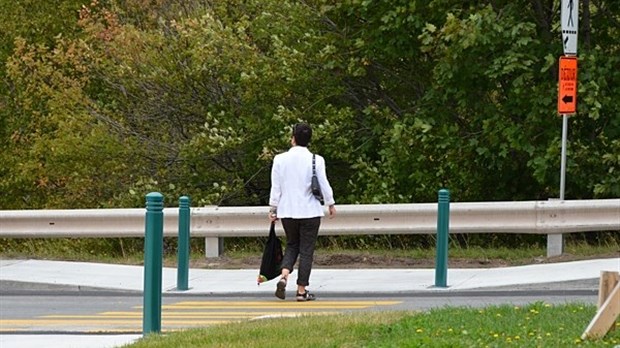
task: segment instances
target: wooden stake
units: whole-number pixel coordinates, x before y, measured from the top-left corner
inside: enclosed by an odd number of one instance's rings
[[[616,284],[620,281],[620,273],[607,271],[602,271],[599,284],[599,295],[598,299],[597,308],[600,309],[607,298],[608,298]]]
[[[599,294],[599,309],[581,337],[583,340],[588,339],[598,339],[604,337],[614,324],[620,314],[620,282],[618,281],[620,278],[620,273],[616,272],[601,272],[601,276]]]

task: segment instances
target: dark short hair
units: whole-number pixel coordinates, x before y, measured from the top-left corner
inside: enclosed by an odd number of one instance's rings
[[[297,145],[307,147],[311,139],[312,135],[312,130],[310,126],[308,124],[304,123],[297,123],[293,128],[293,136]]]

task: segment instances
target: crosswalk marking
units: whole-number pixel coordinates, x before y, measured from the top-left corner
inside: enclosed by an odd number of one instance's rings
[[[363,309],[368,308],[371,306],[353,305],[324,305],[320,304],[312,305],[301,307],[295,304],[290,304],[286,305],[280,305],[276,306],[262,305],[234,306],[243,309],[292,309],[300,310],[317,309]],[[214,305],[188,306],[180,306],[174,305],[162,306],[162,309],[207,309],[205,308],[214,309],[226,309],[231,308],[231,306],[225,305],[219,305]]]
[[[233,312],[225,313],[215,312],[217,313],[210,312],[194,313],[196,312],[176,313],[162,312],[162,318],[222,318],[220,317],[229,318],[239,318],[256,317],[262,315],[269,315],[290,314],[284,312],[280,313],[274,312],[257,312],[237,313]],[[39,318],[54,319],[91,319],[100,318],[113,319],[136,318],[142,318],[143,312],[123,312],[120,314],[107,314],[85,315],[50,315],[42,316]],[[305,313],[326,315],[331,314],[337,314],[341,312],[305,312]]]
[[[90,325],[121,324],[142,324],[142,319],[138,318],[129,320],[115,320],[111,323],[108,318],[86,319],[82,319],[78,318],[77,320],[63,319],[53,319],[38,318],[34,319],[24,319],[0,320],[0,326],[2,327],[2,331],[6,332],[6,326],[17,325],[44,325],[67,324]],[[236,320],[179,320],[177,319],[169,321],[166,317],[162,317],[162,325],[166,323],[180,325],[209,325],[227,323]]]
[[[205,326],[259,319],[314,315],[332,315],[342,313],[346,311],[364,309],[379,306],[389,306],[402,303],[399,301],[317,301],[300,303],[293,301],[219,301],[182,301],[171,304],[162,305],[162,332],[172,331],[184,328]],[[27,319],[0,319],[0,333],[8,333],[29,330],[66,330],[69,326],[74,331],[87,331],[94,330],[98,332],[115,331],[140,332],[142,327],[142,306],[133,306],[131,311],[108,311],[92,314],[64,314],[44,315]]]
[[[297,302],[285,301],[281,302],[267,301],[249,301],[245,302],[215,301],[186,301],[162,306],[163,309],[199,309],[206,308],[215,309],[238,308],[266,309],[266,308],[289,309],[362,309],[375,306],[392,305],[399,303],[398,301],[329,301]],[[135,308],[142,308],[140,305]]]
[[[185,315],[189,314],[202,315],[215,315],[213,314],[222,315],[246,315],[250,316],[257,315],[270,314],[275,312],[273,311],[177,311],[163,311],[161,315]],[[113,316],[120,315],[142,315],[142,311],[137,312],[103,312],[98,314],[105,316],[109,315]],[[337,311],[329,311],[327,312],[314,312],[312,313],[332,314],[336,314],[341,312]]]

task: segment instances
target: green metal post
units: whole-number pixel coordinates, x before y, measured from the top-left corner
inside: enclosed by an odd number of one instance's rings
[[[437,249],[436,258],[435,281],[435,287],[447,287],[447,274],[448,252],[449,220],[449,211],[450,195],[449,191],[445,189],[441,189],[438,193],[438,209],[437,232]]]
[[[190,230],[190,198],[186,196],[182,196],[179,200],[179,222],[178,239],[177,286],[177,290],[188,290],[188,280],[189,258]]]
[[[145,247],[144,276],[143,329],[143,335],[145,336],[150,333],[157,333],[161,332],[161,304],[162,282],[162,265],[163,243],[163,194],[156,192],[152,192],[146,195]]]

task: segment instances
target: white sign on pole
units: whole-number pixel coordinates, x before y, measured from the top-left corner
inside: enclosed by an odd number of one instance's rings
[[[578,18],[579,0],[561,0],[561,24],[564,55],[577,55]]]

